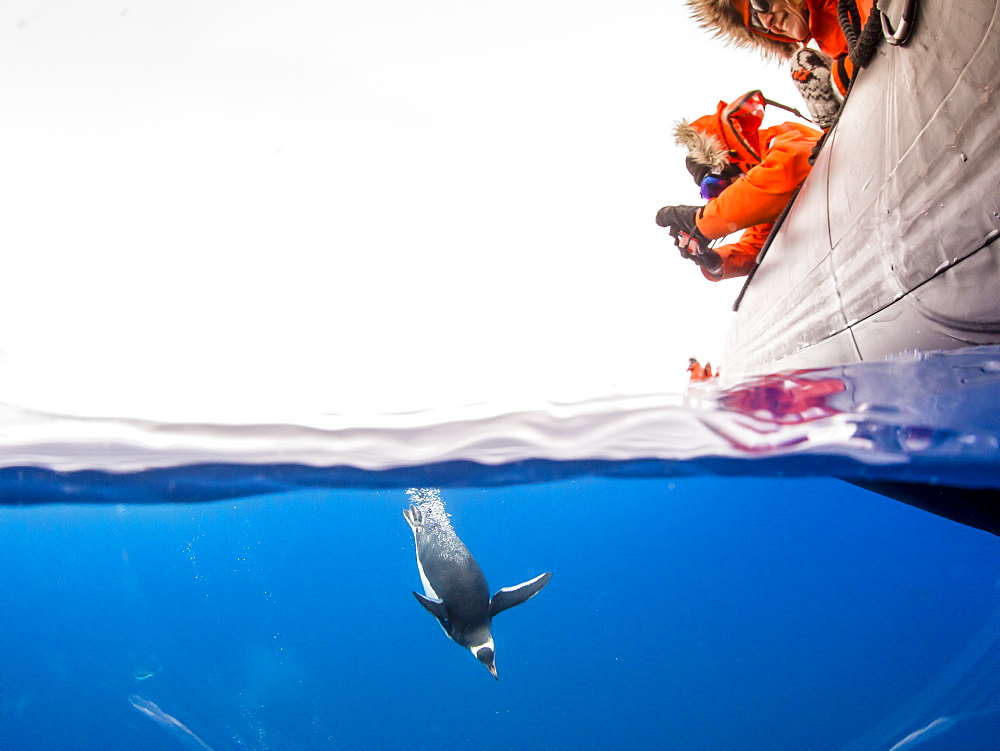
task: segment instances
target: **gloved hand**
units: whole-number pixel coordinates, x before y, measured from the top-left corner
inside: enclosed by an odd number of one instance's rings
[[[660,209],[656,216],[656,222],[659,226],[670,228],[670,233],[678,247],[686,247],[688,251],[697,255],[700,249],[708,249],[709,241],[697,228],[696,217],[699,207],[695,206],[668,206]],[[689,238],[681,246],[680,235],[685,235]]]
[[[690,234],[697,232],[696,219],[696,215],[699,207],[682,205],[680,206],[667,206],[660,209],[656,215],[656,223],[662,227],[672,227],[679,231],[684,231]],[[671,232],[672,236],[676,233]]]
[[[704,249],[698,254],[687,252],[684,248],[680,248],[681,256],[694,262],[701,267],[711,275],[719,279],[723,273],[722,260],[718,253],[710,249]],[[682,238],[686,233],[681,233]]]
[[[722,265],[720,256],[708,246],[710,242],[697,228],[696,217],[699,207],[695,206],[668,206],[660,209],[656,216],[656,223],[662,227],[668,227],[682,257],[691,260],[713,274],[721,273]]]

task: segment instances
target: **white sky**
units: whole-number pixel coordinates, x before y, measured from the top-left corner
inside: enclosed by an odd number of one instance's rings
[[[682,259],[652,218],[662,204],[700,202],[669,132],[674,119],[699,117],[752,87],[793,106],[801,105],[784,70],[711,40],[689,20],[680,0],[516,0],[508,2],[350,0],[6,0],[0,7],[0,254],[0,400],[65,413],[180,419],[261,419],[294,412],[377,412],[488,401],[559,400],[683,388],[687,357],[718,360],[739,281],[711,284]]]

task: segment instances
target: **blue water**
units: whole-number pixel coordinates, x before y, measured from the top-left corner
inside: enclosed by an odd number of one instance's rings
[[[738,467],[704,458],[667,465],[629,462],[569,466],[564,476],[545,463],[546,480],[527,482],[525,472],[501,467],[471,477],[464,464],[441,493],[455,529],[477,558],[494,590],[552,570],[553,580],[538,596],[494,621],[499,683],[465,650],[450,642],[409,592],[420,589],[411,533],[401,514],[414,471],[376,482],[371,475],[330,474],[332,485],[253,495],[253,477],[271,489],[276,472],[203,469],[200,484],[237,497],[207,502],[130,503],[128,487],[190,485],[190,467],[122,477],[54,474],[38,469],[5,475],[0,520],[0,750],[157,749],[996,749],[1000,735],[1000,538],[826,476],[823,466],[846,470],[842,451],[829,449],[782,477],[780,456],[747,457]],[[926,383],[896,382],[926,410],[906,413],[905,441],[914,455],[937,451],[925,477],[908,465],[871,464],[872,475],[932,481],[954,461],[950,485],[970,474],[1000,488],[1000,455],[988,452],[1000,386],[977,380],[964,399],[949,379],[936,398],[927,398]],[[121,502],[82,503],[53,489],[59,476],[71,487]],[[979,372],[996,374],[992,350],[982,352]],[[448,479],[448,467],[425,468],[432,479]],[[956,453],[955,444],[975,446],[971,455]],[[34,503],[16,506],[18,492]]]

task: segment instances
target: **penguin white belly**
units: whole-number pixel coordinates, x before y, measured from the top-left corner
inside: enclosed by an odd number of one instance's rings
[[[417,552],[416,557],[418,570],[424,591],[425,596],[439,601],[442,599],[434,589],[425,573],[423,565],[420,559],[419,550],[419,545],[416,539],[416,531],[414,530],[415,547],[417,548]],[[450,635],[442,622],[438,621],[439,625],[446,636],[450,637]]]
[[[424,568],[420,559],[419,550],[416,538],[416,533],[414,533],[415,545],[418,549],[416,556],[418,569],[425,595],[431,598],[440,600],[441,599],[434,589],[426,575]]]

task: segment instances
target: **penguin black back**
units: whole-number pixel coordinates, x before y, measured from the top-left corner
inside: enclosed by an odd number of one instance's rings
[[[513,587],[503,588],[490,599],[488,584],[479,565],[452,527],[437,491],[432,489],[408,490],[412,503],[403,513],[414,535],[418,568],[425,594],[413,593],[419,602],[437,619],[447,635],[457,643],[468,649],[497,677],[495,666],[495,650],[490,628],[493,615],[524,602],[539,592],[550,580],[552,574],[546,573]]]
[[[443,506],[425,502],[420,505],[411,504],[403,513],[414,533],[418,565],[426,597],[442,601],[445,612],[444,619],[437,611],[432,611],[450,637],[458,641],[469,624],[489,622],[489,588],[480,566],[451,526]]]

